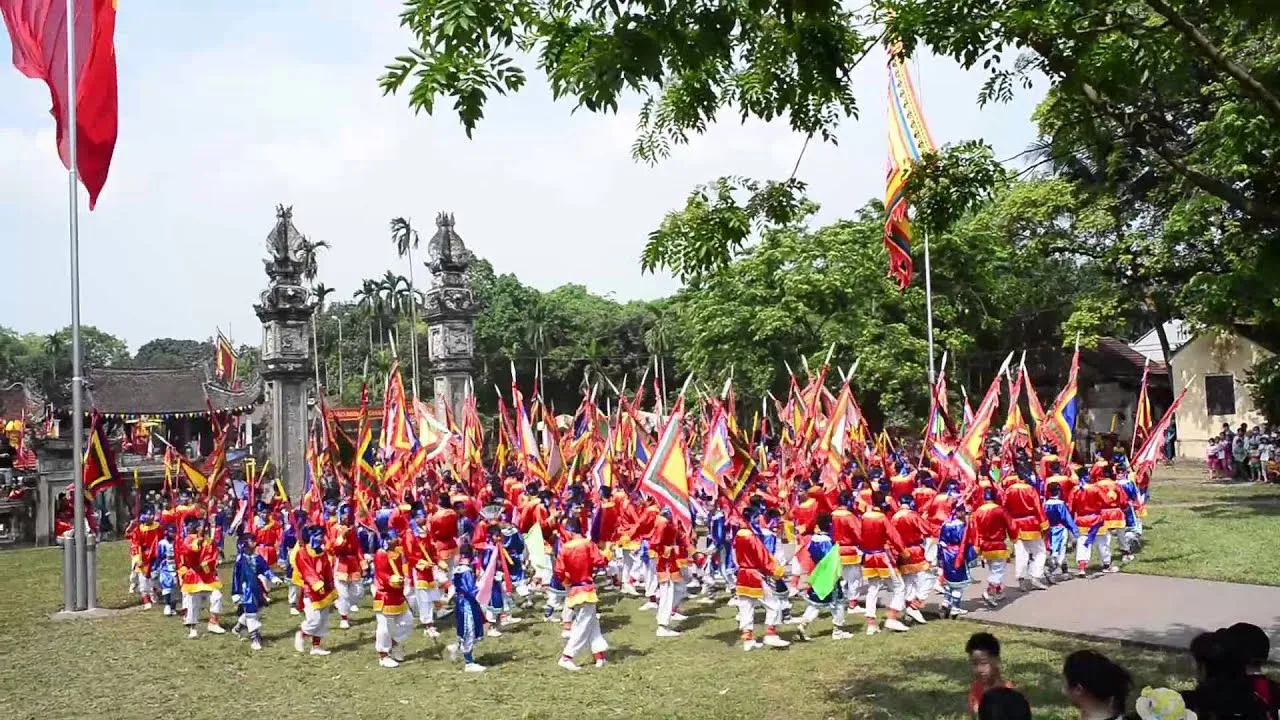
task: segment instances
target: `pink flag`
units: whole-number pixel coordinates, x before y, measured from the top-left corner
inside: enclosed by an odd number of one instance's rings
[[[482,608],[489,607],[493,592],[497,569],[498,559],[501,553],[500,549],[496,548],[493,552],[482,576],[477,584],[476,598]]]

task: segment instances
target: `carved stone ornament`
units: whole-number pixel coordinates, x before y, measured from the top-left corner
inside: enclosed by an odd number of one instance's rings
[[[436,218],[437,231],[428,243],[426,266],[435,274],[446,272],[464,272],[469,265],[472,258],[471,254],[454,228],[454,216],[450,213],[440,212]]]

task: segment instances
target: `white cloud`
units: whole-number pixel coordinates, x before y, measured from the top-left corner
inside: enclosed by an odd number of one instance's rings
[[[635,115],[595,116],[553,101],[537,77],[520,96],[493,100],[472,141],[445,107],[437,117],[413,116],[402,97],[383,97],[375,81],[383,65],[406,46],[396,25],[399,5],[385,0],[356,4],[327,0],[262,11],[237,3],[200,11],[121,9],[117,42],[120,67],[121,133],[110,178],[96,212],[82,211],[83,320],[126,337],[134,348],[154,336],[203,337],[231,323],[237,339],[256,340],[259,328],[250,308],[265,281],[259,261],[276,202],[293,205],[300,230],[335,246],[321,258],[321,280],[345,295],[388,268],[405,273],[388,240],[387,221],[408,214],[429,236],[436,211],[452,210],[467,244],[498,267],[544,289],[575,281],[622,298],[659,296],[677,287],[669,277],[641,276],[637,260],[647,234],[695,185],[726,174],[776,179],[788,175],[804,140],[780,123],[738,123],[733,115],[653,169],[630,160]],[[0,71],[0,152],[7,169],[0,177],[0,247],[7,259],[6,298],[23,298],[0,322],[29,332],[66,324],[66,178],[55,155],[45,87],[12,71]],[[800,170],[828,221],[847,214],[883,191],[884,153],[884,60],[873,55],[854,77],[863,116],[846,124],[838,147],[812,142]],[[1034,135],[1027,118],[1035,97],[980,112],[973,103],[982,78],[934,58],[923,62],[922,95],[936,140],[946,142],[986,135],[1004,155],[1021,150]]]

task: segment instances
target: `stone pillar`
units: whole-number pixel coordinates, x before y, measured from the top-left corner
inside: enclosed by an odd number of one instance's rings
[[[454,228],[454,220],[452,214],[440,213],[436,218],[437,230],[428,245],[426,266],[432,271],[432,284],[426,295],[424,316],[428,326],[428,357],[431,367],[435,411],[442,419],[446,403],[456,419],[460,417],[474,367],[474,342],[475,320],[481,309],[475,299],[465,274],[472,257]]]
[[[304,236],[293,226],[291,208],[278,206],[277,223],[267,238],[269,257],[263,262],[270,282],[254,309],[263,326],[261,375],[265,383],[265,395],[268,406],[266,430],[270,461],[276,477],[280,477],[290,498],[295,500],[302,495],[305,473],[305,445],[308,429],[308,403],[314,379],[309,327],[315,306],[302,277]]]

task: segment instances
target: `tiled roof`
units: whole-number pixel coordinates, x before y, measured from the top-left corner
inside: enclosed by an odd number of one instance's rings
[[[203,366],[197,365],[184,368],[94,368],[87,375],[86,406],[106,414],[123,415],[157,415],[187,413],[206,413],[210,404],[218,411],[245,408],[254,404],[261,395],[261,381],[257,380],[239,391],[229,391],[211,383]]]
[[[1121,340],[1109,337],[1098,338],[1097,351],[1113,355],[1128,361],[1141,370],[1148,361],[1148,357]],[[1168,375],[1168,369],[1163,361],[1150,359],[1149,372],[1153,375]]]

